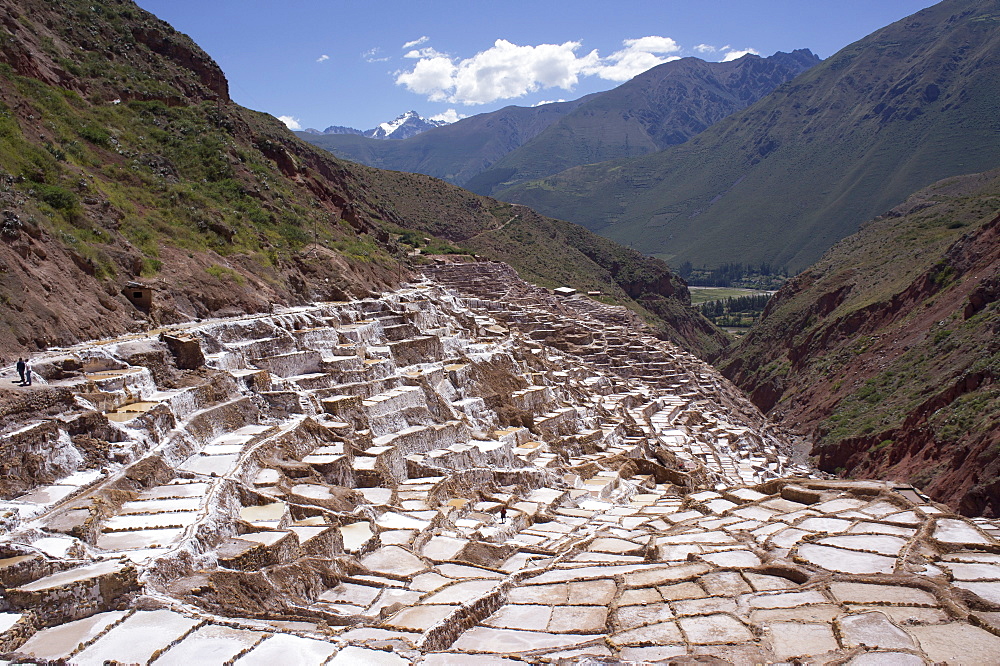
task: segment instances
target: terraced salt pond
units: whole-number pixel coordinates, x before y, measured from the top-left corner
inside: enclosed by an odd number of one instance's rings
[[[4,429],[5,444],[37,480],[1,504],[0,579],[8,612],[0,614],[0,644],[9,662],[24,656],[75,663],[417,663],[542,663],[589,658],[643,661],[716,658],[733,663],[989,663],[1000,651],[1000,529],[989,519],[967,520],[900,484],[823,479],[791,463],[784,437],[738,396],[719,394],[720,380],[709,366],[638,330],[628,313],[584,299],[559,299],[513,279],[502,266],[485,263],[430,271],[463,294],[462,298],[428,282],[376,299],[312,306],[161,331],[200,345],[208,365],[167,387],[152,380],[178,371],[159,339],[136,337],[63,351],[82,367],[108,369],[59,380],[81,399],[55,419],[19,414]]]

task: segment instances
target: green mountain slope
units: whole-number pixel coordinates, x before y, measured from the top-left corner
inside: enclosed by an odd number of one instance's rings
[[[446,126],[432,129],[407,139],[387,141],[356,135],[342,134],[320,135],[304,132],[295,133],[302,139],[332,153],[338,157],[374,167],[430,175],[461,185],[490,166],[503,156],[532,138],[561,117],[593,96],[587,96],[576,101],[555,103],[532,108],[509,106],[495,112],[476,115]]]
[[[727,261],[766,262],[798,271],[813,262],[832,244],[857,229],[858,225],[903,200],[909,193],[949,175],[985,170],[1000,164],[1000,120],[995,101],[1000,93],[1000,4],[996,0],[947,0],[891,25],[847,47],[746,110],[733,114],[688,142],[648,156],[579,167],[497,193],[500,198],[529,205],[544,214],[574,221],[613,239],[672,262],[717,265]]]
[[[691,57],[662,64],[638,75],[629,81],[582,104],[531,140],[500,159],[492,168],[463,185],[483,195],[526,180],[544,177],[578,165],[647,154],[684,142],[725,117],[752,104],[798,74],[820,62],[819,58],[803,48],[790,54],[780,52],[767,58],[749,55],[731,62],[709,62]]]
[[[232,104],[223,72],[189,39],[127,0],[0,0],[0,304],[0,344],[7,359],[23,351],[214,315],[257,311],[314,300],[359,297],[386,289],[410,272],[403,261],[410,247],[399,242],[415,229],[447,237],[451,225],[488,230],[507,220],[509,206],[424,176],[385,172],[341,161],[295,138],[277,119]],[[687,289],[662,263],[634,254],[635,262],[657,278],[644,281],[609,271],[614,255],[576,253],[567,263],[538,261],[532,249],[499,248],[519,270],[531,265],[537,277],[603,291],[611,298],[640,308],[631,296],[668,299],[683,332],[705,324],[683,307]],[[152,310],[140,312],[123,294],[130,281],[146,282],[156,290]],[[709,327],[685,345],[701,354],[719,346],[720,334]],[[562,229],[565,225],[539,217],[536,224]],[[654,325],[671,330],[676,327],[654,316]]]
[[[727,351],[719,363],[725,375],[747,391],[770,416],[811,436],[821,469],[851,476],[897,479],[924,487],[931,495],[969,514],[1000,514],[1000,224],[1000,169],[988,173],[945,180],[919,193],[834,246],[818,263],[789,282],[769,303],[761,322],[737,345]]]

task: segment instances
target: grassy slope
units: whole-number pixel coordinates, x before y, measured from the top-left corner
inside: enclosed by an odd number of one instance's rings
[[[400,274],[398,232],[411,228],[447,236],[452,228],[489,230],[501,221],[493,211],[511,207],[426,177],[386,172],[339,161],[296,139],[275,119],[229,103],[225,78],[214,62],[187,38],[129,2],[68,0],[56,5],[38,0],[0,0],[0,157],[0,203],[5,211],[0,246],[0,300],[7,304],[0,339],[7,353],[115,333],[134,327],[220,313],[257,310],[314,299],[359,296],[388,287]],[[548,280],[601,288],[625,302],[630,299],[595,261],[550,264],[557,271]],[[158,288],[157,306],[147,319],[120,295],[125,284],[137,278]],[[687,345],[702,353],[712,350],[697,338]],[[507,250],[507,254],[531,263],[533,255]],[[671,285],[673,279],[662,265],[649,260]],[[539,277],[550,275],[542,263]]]
[[[726,261],[769,262],[799,270],[815,260],[833,243],[857,229],[858,225],[903,200],[908,194],[943,177],[993,168],[1000,158],[1000,119],[994,111],[1000,86],[1000,1],[947,0],[852,44],[745,111],[732,115],[688,142],[653,155],[576,168],[499,193],[502,198],[531,206],[540,212],[580,223],[606,236],[671,261],[716,265]]]
[[[757,403],[787,424],[813,434],[823,469],[861,476],[888,476],[917,484],[968,513],[1000,512],[1000,387],[1000,303],[1000,170],[942,181],[837,244],[812,268],[792,280],[769,304],[763,321],[721,359],[724,373],[753,395]]]

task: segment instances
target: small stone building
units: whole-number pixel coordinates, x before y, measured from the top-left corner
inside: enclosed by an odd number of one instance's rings
[[[123,293],[130,302],[138,309],[144,312],[149,312],[153,303],[153,288],[149,286],[134,281],[126,284]]]

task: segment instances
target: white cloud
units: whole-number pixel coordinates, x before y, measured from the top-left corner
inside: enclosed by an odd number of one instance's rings
[[[412,92],[423,95],[427,95],[431,101],[444,101],[448,99],[447,89],[454,87],[453,79],[456,68],[448,57],[436,57],[418,60],[412,71],[397,73],[396,84],[404,86]]]
[[[317,63],[321,63],[326,61],[330,59],[330,55],[324,54],[317,58],[316,61]]]
[[[699,44],[694,47],[694,50],[700,53],[713,53],[717,51],[716,47],[702,43],[704,44]]]
[[[532,107],[537,107],[548,104],[565,102],[565,100],[561,98],[557,100],[546,100],[540,101],[532,105]]]
[[[430,48],[409,51],[404,57],[417,60],[412,69],[395,72],[396,83],[433,101],[473,105],[520,97],[539,90],[553,88],[572,90],[583,76],[594,76],[613,81],[625,81],[654,66],[679,58],[680,46],[670,37],[649,36],[623,41],[623,48],[604,58],[595,50],[580,55],[581,42],[571,41],[559,44],[518,45],[504,39],[497,39],[492,47],[465,59],[456,59]]]
[[[677,55],[681,50],[680,45],[674,40],[668,37],[648,36],[643,38],[623,40],[624,48],[601,60],[599,65],[586,73],[592,73],[605,80],[618,81],[625,81],[655,66],[681,58]]]
[[[409,51],[403,55],[404,58],[413,59],[428,58],[443,57],[447,57],[447,54],[441,53],[437,51],[432,47],[424,47],[426,48],[416,49]]]
[[[554,87],[570,89],[578,82],[580,72],[583,67],[595,65],[598,59],[595,51],[579,58],[575,52],[580,46],[580,42],[568,42],[561,44],[543,44],[536,46],[521,46],[499,38],[492,47],[469,58],[456,61],[441,54],[419,59],[412,70],[397,72],[396,83],[415,93],[426,95],[432,101],[446,101],[469,105],[490,103],[499,99],[515,98],[540,89]]]
[[[436,121],[444,121],[450,124],[468,116],[458,113],[454,108],[450,108],[445,111],[429,118],[429,120]]]
[[[285,124],[288,129],[293,130],[301,130],[302,128],[300,122],[300,120],[289,115],[285,115],[283,116],[279,116],[278,119]]]
[[[466,104],[484,104],[500,99],[516,98],[541,89],[554,87],[569,90],[577,84],[581,70],[594,65],[598,59],[596,50],[579,58],[575,52],[580,46],[580,42],[566,42],[562,44],[542,44],[535,46],[521,46],[502,39],[496,41],[493,47],[459,63],[453,76],[451,100]]]
[[[726,50],[725,55],[722,62],[729,62],[740,58],[749,54],[760,56],[760,52],[752,48],[748,48],[740,50],[731,49],[728,47],[724,47]]]
[[[401,48],[404,50],[413,48],[413,47],[421,45],[429,41],[429,37],[425,35],[418,38],[418,39],[404,43]]]
[[[384,57],[379,55],[381,51],[381,47],[376,47],[362,53],[361,56],[366,62],[371,63],[385,62],[389,60],[389,57]]]

